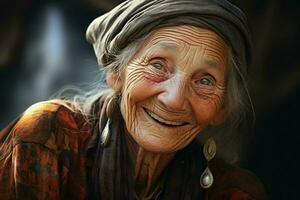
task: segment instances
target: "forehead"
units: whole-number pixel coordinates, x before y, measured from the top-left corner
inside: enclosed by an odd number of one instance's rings
[[[182,51],[182,50],[195,47],[200,50],[208,57],[220,64],[225,65],[227,64],[228,48],[226,44],[223,39],[214,32],[210,30],[204,28],[187,25],[183,25],[181,26],[177,26],[161,28],[152,32],[146,39],[142,45],[142,50],[147,51],[156,50],[154,49],[161,48],[170,49],[174,51]]]
[[[170,40],[174,40],[174,39],[187,43],[191,45],[200,45],[205,44],[211,47],[213,47],[213,45],[220,45],[221,48],[225,48],[226,46],[225,42],[214,32],[208,29],[193,26],[189,25],[180,25],[182,26],[177,26],[161,28],[156,30],[152,32],[146,41],[146,43],[154,42],[158,42],[160,39],[164,39],[169,38]]]

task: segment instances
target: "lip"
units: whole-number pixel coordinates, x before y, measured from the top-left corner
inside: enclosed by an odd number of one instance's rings
[[[152,119],[154,121],[163,126],[170,127],[180,127],[184,126],[188,124],[187,122],[183,122],[173,121],[167,120],[161,117],[147,109],[143,107],[144,112],[146,113],[148,117]]]

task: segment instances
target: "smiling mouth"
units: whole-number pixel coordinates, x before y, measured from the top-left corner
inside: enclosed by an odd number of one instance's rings
[[[144,110],[148,115],[148,116],[158,123],[165,126],[172,127],[176,127],[183,126],[189,124],[186,122],[178,122],[166,120],[160,117],[154,113],[150,111],[145,108],[143,108]]]

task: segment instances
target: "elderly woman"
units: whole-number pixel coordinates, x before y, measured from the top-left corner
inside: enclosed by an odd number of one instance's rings
[[[74,100],[55,100],[39,103],[31,107],[0,133],[0,199],[173,199],[266,199],[263,187],[257,178],[250,172],[228,164],[219,156],[215,156],[218,145],[215,143],[213,130],[226,131],[242,118],[248,96],[244,79],[250,59],[250,45],[248,31],[244,15],[237,7],[224,0],[128,0],[92,22],[87,31],[87,40],[93,44],[99,64],[106,74],[108,89],[90,91],[88,95]],[[201,145],[196,137],[205,133],[209,135]]]

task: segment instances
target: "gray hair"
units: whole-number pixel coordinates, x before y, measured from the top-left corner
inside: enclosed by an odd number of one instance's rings
[[[255,118],[255,114],[252,102],[248,88],[246,79],[243,75],[240,70],[241,67],[245,67],[238,64],[231,50],[229,50],[229,63],[226,84],[225,98],[224,101],[225,105],[230,111],[229,115],[225,123],[219,126],[215,127],[209,127],[200,134],[198,138],[202,144],[210,137],[213,136],[217,144],[218,150],[216,155],[223,158],[227,161],[231,163],[238,163],[241,159],[241,155],[245,149],[245,143],[247,138],[247,129],[254,124]]]
[[[67,102],[69,107],[75,112],[81,113],[85,117],[87,121],[94,119],[93,112],[94,107],[98,100],[103,96],[110,96],[114,95],[115,91],[109,87],[106,83],[106,76],[109,71],[114,73],[121,74],[123,70],[137,51],[140,45],[143,38],[140,39],[135,41],[128,45],[119,55],[115,55],[117,59],[112,63],[105,67],[100,67],[100,69],[92,81],[80,86],[82,87],[71,86],[67,86],[63,88],[52,96],[51,98],[56,98],[63,99]]]

